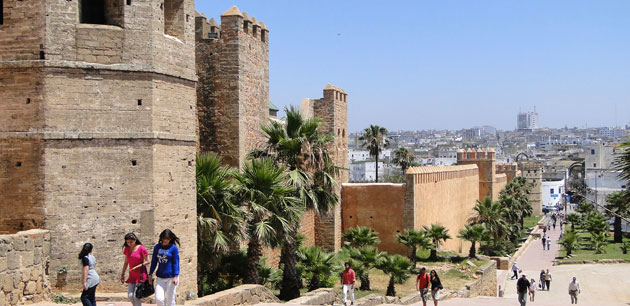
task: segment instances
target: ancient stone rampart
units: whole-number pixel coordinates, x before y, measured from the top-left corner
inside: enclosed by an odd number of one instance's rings
[[[48,279],[50,256],[51,239],[50,232],[45,230],[29,230],[14,234],[4,235],[0,235],[0,305],[20,305],[40,302],[47,299],[50,295],[51,287]]]
[[[533,210],[533,215],[542,215],[542,178],[543,166],[542,162],[532,161],[526,161],[524,162],[519,162],[518,167],[522,174],[525,178],[527,182],[531,185],[531,189],[529,195],[530,202],[532,206]]]
[[[496,173],[499,174],[506,174],[507,178],[507,183],[511,182],[514,178],[521,175],[520,171],[518,169],[518,164],[516,163],[503,163],[499,164],[496,164]]]
[[[68,289],[79,289],[80,267],[76,264],[76,255],[84,241],[94,243],[102,280],[99,290],[125,290],[119,283],[123,237],[126,232],[135,231],[150,250],[161,229],[170,228],[181,237],[180,253],[182,274],[179,292],[181,296],[196,290],[195,151],[196,110],[195,105],[194,0],[162,1],[123,1],[105,0],[105,6],[94,5],[95,1],[71,1],[59,0],[37,1],[4,0],[4,18],[0,33],[0,138],[0,232],[14,233],[18,231],[37,228],[50,230],[51,248],[50,270],[54,271],[68,265]]]
[[[197,107],[199,114],[199,152],[215,152],[220,155],[225,163],[234,167],[240,167],[245,160],[246,155],[255,149],[263,147],[265,140],[261,128],[269,119],[269,31],[264,23],[239,11],[237,7],[233,7],[221,15],[221,22],[219,26],[214,19],[207,20],[205,16],[198,14],[195,19],[196,29],[196,62],[199,79],[197,90]]]
[[[342,185],[342,197],[343,201],[342,210],[344,232],[353,227],[360,226],[366,226],[378,232],[381,241],[378,246],[379,250],[394,253],[408,255],[409,251],[407,247],[401,244],[396,241],[396,235],[404,231],[405,228],[402,222],[403,218],[406,187],[405,184],[371,183],[347,183]]]
[[[495,168],[496,168],[495,148],[488,148],[487,150],[481,149],[468,149],[465,151],[462,149],[458,150],[457,155],[457,165],[465,165],[476,164],[479,170],[479,199],[481,200],[487,196],[493,198],[493,200],[498,200],[498,193],[500,190],[500,186],[497,186],[497,180]]]
[[[424,167],[411,167],[406,174],[407,185],[403,215],[404,228],[422,229],[423,225],[438,223],[446,227],[453,238],[445,242],[444,248],[461,252],[467,249],[469,244],[456,236],[460,229],[464,228],[468,218],[472,215],[472,210],[479,195],[479,168],[474,164],[469,165]]]
[[[493,185],[493,199],[498,199],[500,194],[500,191],[505,189],[505,187],[507,184],[507,175],[505,174],[496,174],[496,179]]]

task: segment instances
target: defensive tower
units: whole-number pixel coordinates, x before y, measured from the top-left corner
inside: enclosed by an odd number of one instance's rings
[[[317,99],[303,99],[301,109],[303,116],[308,117],[316,117],[322,119],[321,131],[335,137],[333,144],[329,151],[336,166],[342,169],[348,169],[348,152],[347,131],[348,127],[347,112],[347,93],[342,89],[329,84],[323,89],[323,98]],[[329,251],[338,251],[341,247],[342,222],[341,221],[341,199],[339,204],[335,209],[329,213],[316,216],[315,221],[315,243]],[[341,170],[340,175],[337,179],[340,187],[342,183],[347,183],[349,175],[346,170]]]
[[[79,0],[75,1],[59,0],[36,1],[2,0],[4,18],[0,25],[0,188],[0,231],[9,233],[34,228],[50,229],[52,242],[50,271],[56,271],[63,266],[69,266],[68,283],[79,289],[80,275],[76,255],[83,242],[93,242],[99,260],[100,290],[121,290],[120,272],[123,237],[126,232],[136,232],[149,250],[162,229],[171,228],[181,239],[180,255],[182,275],[179,296],[196,291],[196,257],[195,150],[196,110],[195,105],[194,0]]]
[[[526,179],[529,184],[531,184],[532,188],[529,194],[529,198],[533,209],[533,215],[542,215],[542,178],[543,166],[542,162],[534,161],[525,161],[518,163],[518,167],[522,174]]]
[[[496,165],[495,152],[494,148],[488,148],[487,150],[481,149],[470,149],[470,148],[465,151],[461,149],[457,151],[457,165],[466,165],[473,164],[477,165],[479,173],[479,200],[483,200],[487,196],[495,200],[497,199],[499,190],[496,187],[497,180],[495,171]]]
[[[199,81],[197,91],[197,106],[199,114],[199,151],[204,152],[212,151],[220,155],[226,164],[236,167],[241,166],[248,153],[264,144],[265,139],[260,128],[269,119],[269,31],[264,23],[233,6],[221,15],[220,27],[213,18],[209,20],[199,13],[196,17],[196,58]]]

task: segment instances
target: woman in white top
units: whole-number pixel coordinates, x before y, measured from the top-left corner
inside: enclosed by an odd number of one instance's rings
[[[530,301],[533,302],[534,302],[535,295],[536,285],[535,279],[532,278],[530,281],[530,285],[531,283],[529,290]]]

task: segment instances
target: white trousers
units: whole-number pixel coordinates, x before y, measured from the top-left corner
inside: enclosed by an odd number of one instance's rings
[[[347,303],[347,299],[348,293],[349,292],[351,300],[352,304],[353,303],[355,299],[354,296],[354,290],[353,285],[349,284],[343,284],[343,290],[344,300],[344,304]]]
[[[156,283],[155,292],[155,296],[156,302],[158,306],[174,306],[176,305],[175,301],[177,285],[173,285],[173,278],[159,278],[158,276]]]

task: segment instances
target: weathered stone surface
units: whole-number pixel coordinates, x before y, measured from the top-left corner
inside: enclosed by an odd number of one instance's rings
[[[242,304],[253,304],[261,302],[280,302],[275,295],[265,287],[260,285],[243,285],[226,290],[194,300],[186,302],[186,305],[209,306],[230,306]]]
[[[288,304],[303,305],[322,305],[333,304],[336,299],[336,294],[333,288],[321,288],[304,294],[300,297],[287,302]]]

